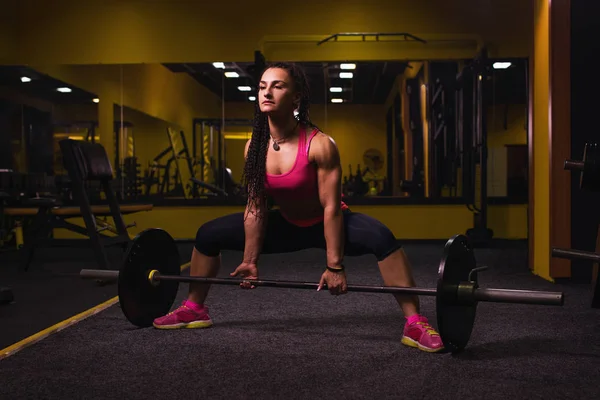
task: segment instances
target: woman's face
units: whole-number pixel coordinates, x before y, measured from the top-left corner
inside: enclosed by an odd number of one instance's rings
[[[296,91],[292,80],[289,74],[285,69],[277,68],[269,68],[263,74],[259,86],[258,100],[261,111],[265,113],[288,113],[292,114],[297,107],[300,96]]]

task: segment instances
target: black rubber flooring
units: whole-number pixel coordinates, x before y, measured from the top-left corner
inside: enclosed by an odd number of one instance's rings
[[[213,286],[207,301],[215,325],[209,329],[165,331],[135,328],[123,316],[117,304],[0,361],[0,385],[3,399],[121,398],[126,399],[171,398],[226,399],[350,399],[425,398],[452,399],[575,399],[600,397],[600,343],[600,310],[590,309],[590,284],[552,284],[532,275],[526,267],[527,250],[521,247],[476,250],[478,262],[491,268],[478,276],[481,287],[565,291],[565,306],[557,307],[491,303],[480,303],[470,344],[462,354],[430,354],[400,345],[404,321],[391,294],[353,293],[339,297],[307,290],[260,288],[247,292],[234,286]],[[2,263],[0,281],[13,287],[18,302],[0,308],[0,348],[116,296],[116,286],[97,287],[93,282],[80,280],[76,273],[82,268],[95,268],[91,261],[81,257],[66,263],[48,258],[25,276],[14,272],[11,262]],[[262,279],[317,281],[322,271],[324,252],[309,250],[292,254],[263,256],[260,266]],[[419,286],[435,286],[442,246],[411,244],[406,246]],[[369,257],[347,258],[348,280],[350,284],[382,284],[375,260]],[[224,254],[221,276],[225,277],[238,264],[241,254],[230,252]],[[422,312],[435,324],[435,298],[422,296]],[[187,285],[182,283],[175,306],[187,295]],[[190,245],[182,248],[182,255],[189,255]]]

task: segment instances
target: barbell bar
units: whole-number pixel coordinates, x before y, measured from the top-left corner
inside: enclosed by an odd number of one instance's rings
[[[477,288],[473,282],[464,282],[461,290],[465,292],[462,297],[466,301],[476,301],[491,302],[559,306],[563,304],[563,294],[559,292],[536,291],[507,289]],[[311,282],[272,280],[250,280],[227,278],[215,278],[173,275],[161,275],[158,270],[149,270],[147,276],[148,282],[155,285],[162,281],[174,281],[180,283],[197,283],[227,285],[239,285],[244,282],[249,282],[253,285],[266,287],[316,290],[320,284]],[[428,296],[438,296],[438,289],[431,288],[361,285],[347,285],[347,292],[387,293],[392,294]],[[112,271],[88,269],[82,269],[79,277],[86,279],[103,279],[118,280],[119,271]]]
[[[574,249],[556,248],[552,248],[552,257],[559,258],[574,260],[580,260],[591,261],[596,263],[600,263],[600,254],[593,252]]]
[[[175,240],[163,229],[148,229],[138,234],[129,245],[124,261],[118,271],[84,269],[80,271],[80,277],[86,279],[117,279],[119,300],[122,312],[131,323],[139,327],[151,327],[154,319],[168,313],[171,309],[178,293],[179,283],[197,283],[235,285],[248,281],[257,286],[316,290],[319,283],[270,280],[246,280],[242,279],[181,276],[179,251]],[[450,352],[459,352],[465,348],[471,336],[478,302],[492,302],[555,306],[562,306],[564,302],[564,293],[558,292],[485,288],[478,288],[477,272],[482,269],[477,267],[472,248],[464,235],[455,235],[446,242],[438,270],[437,288],[354,285],[348,285],[348,292],[385,293],[436,297],[436,309],[438,329],[445,346]]]

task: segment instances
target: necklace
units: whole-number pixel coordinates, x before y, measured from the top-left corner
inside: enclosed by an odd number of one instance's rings
[[[284,137],[280,139],[276,139],[271,135],[270,134],[271,139],[273,142],[273,148],[275,151],[279,151],[280,149],[279,143],[284,143],[287,139],[287,137]],[[294,129],[295,130],[298,125],[298,120]]]
[[[279,143],[281,143],[285,142],[285,138],[283,138],[278,140],[274,139],[271,135],[271,138],[273,142],[273,148],[275,151],[279,151],[280,149]]]

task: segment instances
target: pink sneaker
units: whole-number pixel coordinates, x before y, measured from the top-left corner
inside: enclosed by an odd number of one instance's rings
[[[423,351],[430,352],[437,352],[443,350],[444,348],[440,335],[430,326],[426,317],[421,316],[419,320],[411,324],[406,324],[404,328],[404,333],[401,342],[405,345],[417,348]]]
[[[153,323],[154,327],[159,329],[200,328],[206,328],[212,326],[212,320],[208,314],[208,310],[206,307],[200,312],[186,306],[186,301],[184,300],[181,306],[173,311],[162,317],[155,319]]]

